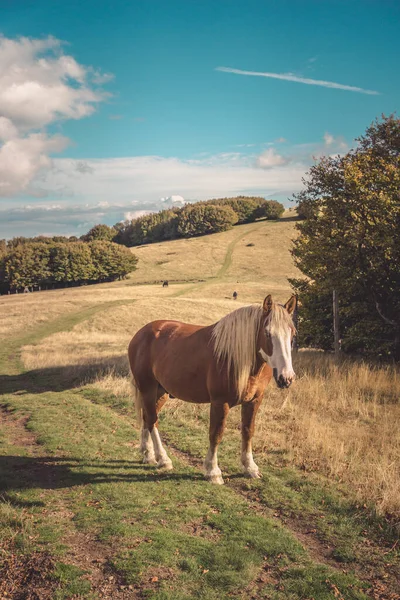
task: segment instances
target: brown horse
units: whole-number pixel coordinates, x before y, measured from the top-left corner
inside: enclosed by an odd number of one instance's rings
[[[265,388],[273,375],[279,388],[288,388],[294,378],[291,357],[291,343],[295,330],[291,316],[296,306],[296,297],[292,296],[285,306],[273,303],[270,295],[265,298],[263,306],[257,305],[246,306],[232,312],[213,325],[201,326],[166,320],[153,321],[138,331],[131,341],[128,350],[137,415],[142,426],[141,447],[144,462],[172,470],[172,463],[161,442],[158,430],[158,414],[170,395],[194,403],[210,403],[209,449],[204,463],[206,476],[213,483],[222,485],[223,481],[217,460],[217,450],[222,437],[228,413],[233,406],[240,404],[242,413],[242,449],[241,460],[245,473],[250,477],[261,477],[260,472],[253,459],[251,439],[253,435],[256,414],[261,403]]]

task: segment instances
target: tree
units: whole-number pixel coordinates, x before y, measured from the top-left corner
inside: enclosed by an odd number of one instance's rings
[[[284,212],[284,206],[280,203],[274,200],[265,200],[257,206],[254,210],[252,216],[253,220],[263,218],[270,220],[275,220],[280,218]]]
[[[130,272],[135,271],[138,258],[127,248],[113,243],[101,241],[94,241],[89,243],[93,267],[94,267],[94,278],[96,281],[113,280],[119,278],[124,278]]]
[[[81,240],[86,242],[90,242],[96,240],[112,241],[117,233],[116,229],[114,227],[110,227],[104,224],[99,224],[91,228],[87,234],[81,236]]]
[[[50,254],[50,246],[40,243],[24,244],[18,245],[10,250],[3,258],[3,263],[4,281],[8,282],[10,287],[16,289],[27,286],[39,285],[45,281],[48,281],[51,275],[49,266]]]
[[[306,290],[320,296],[331,293],[334,288],[339,292],[342,323],[343,348],[400,358],[400,125],[400,120],[393,115],[374,122],[360,139],[358,147],[344,156],[324,157],[310,169],[304,190],[294,197],[302,204],[306,219],[297,225],[300,234],[294,243],[293,254],[297,265],[310,280]]]
[[[230,206],[237,215],[237,224],[252,222],[259,218],[278,219],[284,211],[283,205],[274,200],[266,200],[262,197],[253,197],[239,196],[232,198],[227,198],[215,199],[206,201],[206,204],[210,204],[218,206]]]
[[[179,235],[183,237],[190,237],[224,231],[231,228],[233,224],[237,222],[237,214],[228,206],[216,206],[199,203],[187,206],[181,210],[178,217],[177,230]]]

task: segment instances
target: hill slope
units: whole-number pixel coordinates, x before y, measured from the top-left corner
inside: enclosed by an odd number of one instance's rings
[[[262,296],[268,293],[277,294],[282,301],[291,292],[287,279],[300,274],[294,265],[289,250],[295,231],[295,224],[289,217],[276,222],[264,221],[238,226],[229,231],[197,238],[183,239],[133,248],[132,250],[139,258],[138,269],[131,276],[131,281],[138,283],[154,283],[167,279],[170,283],[178,283],[203,280],[202,285],[197,285],[185,291],[185,295],[194,296],[231,297],[234,290],[238,292],[240,299],[247,302],[260,301]]]

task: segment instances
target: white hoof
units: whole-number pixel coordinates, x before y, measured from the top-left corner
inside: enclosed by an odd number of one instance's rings
[[[157,462],[157,467],[168,471],[173,470],[173,466],[172,461],[168,458],[166,459],[162,459]]]
[[[212,475],[207,477],[210,483],[217,485],[223,485],[224,483],[224,481],[221,475]]]
[[[262,478],[262,475],[258,469],[246,469],[245,472],[245,476],[249,477],[250,478]]]
[[[157,462],[155,456],[144,456],[142,462],[143,464],[156,465],[157,465]]]

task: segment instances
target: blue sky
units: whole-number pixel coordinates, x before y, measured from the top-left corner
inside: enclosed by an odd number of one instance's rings
[[[400,4],[396,1],[348,1],[164,0],[121,1],[3,0],[1,5],[0,44],[0,237],[59,233],[81,235],[97,222],[110,223],[185,201],[238,194],[257,194],[285,202],[301,185],[301,179],[315,156],[345,152],[376,116],[399,109],[400,81],[398,75]]]

